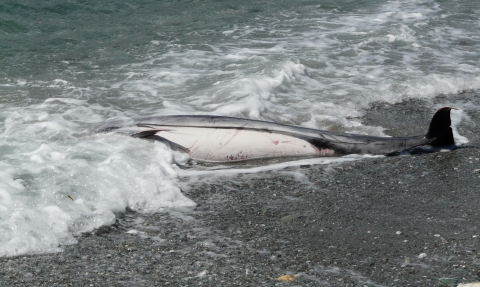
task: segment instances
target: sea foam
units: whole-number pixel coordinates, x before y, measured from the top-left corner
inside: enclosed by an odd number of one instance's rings
[[[34,109],[18,110],[8,114],[5,121],[6,131],[0,135],[0,145],[3,146],[0,177],[0,256],[11,256],[25,254],[60,251],[62,245],[76,243],[75,236],[115,222],[116,214],[124,212],[126,208],[141,212],[159,212],[165,207],[194,206],[194,202],[183,195],[176,181],[177,173],[172,167],[174,156],[169,148],[161,143],[151,143],[117,135],[93,135],[83,132],[80,124],[64,119],[78,113],[83,113],[90,108],[77,106],[58,114],[50,114],[56,105],[48,106],[59,101],[46,101]]]

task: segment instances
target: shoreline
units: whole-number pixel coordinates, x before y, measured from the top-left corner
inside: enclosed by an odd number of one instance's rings
[[[469,111],[469,121],[460,125],[459,132],[471,141],[468,145],[453,151],[410,156],[374,158],[323,166],[305,166],[273,171],[227,177],[214,183],[190,185],[183,192],[198,205],[189,209],[171,209],[155,214],[143,214],[128,212],[113,225],[104,227],[78,238],[78,244],[63,247],[65,252],[6,258],[0,258],[0,286],[285,286],[443,286],[438,278],[457,278],[464,283],[480,281],[480,204],[478,200],[480,157],[478,129],[480,122],[478,114]],[[390,135],[423,133],[434,111],[419,102],[409,101],[391,106],[379,105],[368,111],[363,121],[369,125],[383,125]],[[474,103],[477,95],[465,93],[447,99],[461,101],[464,96]],[[446,98],[438,97],[435,101],[440,102]]]

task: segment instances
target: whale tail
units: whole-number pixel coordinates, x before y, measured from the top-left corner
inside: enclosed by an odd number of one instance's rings
[[[425,137],[430,140],[432,140],[428,143],[432,146],[437,147],[446,146],[450,146],[455,144],[452,130],[451,125],[450,111],[455,108],[447,107],[443,107],[436,112],[433,117],[430,123],[429,129]]]

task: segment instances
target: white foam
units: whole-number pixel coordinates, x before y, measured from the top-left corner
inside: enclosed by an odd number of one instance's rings
[[[229,92],[231,95],[239,100],[220,105],[216,105],[212,106],[214,114],[225,115],[246,115],[251,118],[258,119],[267,109],[272,110],[279,110],[284,108],[275,104],[275,99],[272,100],[274,89],[282,85],[288,84],[296,80],[297,77],[305,73],[305,67],[300,64],[296,64],[292,62],[287,62],[282,65],[281,70],[273,71],[273,76],[268,76],[264,75],[239,79],[231,82],[229,86],[223,88],[231,90],[233,84],[233,91]],[[228,93],[221,90],[216,93]]]
[[[149,59],[143,62],[123,66],[115,70],[121,80],[110,87],[119,91],[123,99],[136,102],[140,98],[146,105],[142,113],[149,115],[176,114],[216,114],[273,120],[331,130],[384,136],[382,127],[366,127],[359,119],[374,102],[398,103],[410,99],[431,99],[441,94],[457,93],[466,90],[480,88],[479,67],[461,47],[451,44],[438,47],[437,42],[452,43],[464,37],[476,39],[474,32],[461,27],[439,26],[431,27],[430,19],[435,19],[447,11],[433,0],[413,1],[391,1],[357,13],[336,13],[333,18],[330,11],[315,9],[300,17],[293,13],[285,12],[272,21],[260,21],[226,28],[220,41],[209,44],[210,50],[181,49],[173,44],[168,52],[151,53]],[[276,35],[273,37],[258,37],[258,35]]]
[[[465,137],[459,134],[457,127],[465,116],[465,114],[462,110],[456,109],[450,111],[452,126],[451,124],[453,134],[454,136],[455,144],[459,146],[466,144],[470,141]]]
[[[297,167],[307,165],[319,165],[338,164],[346,162],[355,161],[361,159],[382,157],[384,156],[372,155],[350,155],[342,157],[328,157],[304,159],[290,161],[270,164],[260,166],[237,168],[233,165],[229,166],[217,166],[213,168],[205,168],[202,170],[200,166],[196,166],[196,169],[181,169],[177,167],[176,170],[179,176],[182,177],[209,176],[207,177],[215,176],[219,177],[224,176],[230,176],[240,174],[253,174],[261,172],[280,170],[290,167]]]
[[[59,101],[71,106],[62,114],[45,113],[42,109],[52,109],[57,101],[49,100],[40,105],[24,109],[15,109],[6,116],[5,125],[6,129],[0,136],[0,145],[9,146],[1,151],[0,194],[0,256],[12,256],[16,255],[60,251],[62,245],[76,243],[75,236],[115,222],[115,213],[124,212],[127,207],[140,212],[156,212],[165,207],[193,206],[194,202],[184,196],[181,192],[176,181],[177,175],[172,166],[174,160],[171,150],[163,144],[143,141],[116,135],[90,135],[74,136],[80,126],[66,119],[63,115],[82,114],[89,107],[74,106],[83,102]]]

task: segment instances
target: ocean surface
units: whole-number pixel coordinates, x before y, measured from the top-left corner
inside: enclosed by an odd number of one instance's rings
[[[473,0],[448,1],[430,0],[241,1],[237,0],[113,1],[3,0],[0,6],[0,257],[60,251],[65,244],[76,244],[76,236],[114,223],[117,216],[129,209],[139,212],[159,212],[168,207],[196,206],[194,202],[182,193],[178,178],[206,172],[179,168],[177,163],[187,160],[162,144],[110,134],[91,134],[93,128],[109,120],[127,121],[137,117],[173,114],[213,114],[267,120],[329,130],[385,136],[383,127],[362,124],[362,116],[375,103],[393,104],[412,99],[429,100],[440,96],[480,89],[480,2]],[[240,172],[256,172],[260,167],[240,167]],[[471,104],[463,101],[455,106],[461,109]],[[285,165],[273,165],[274,170]]]

